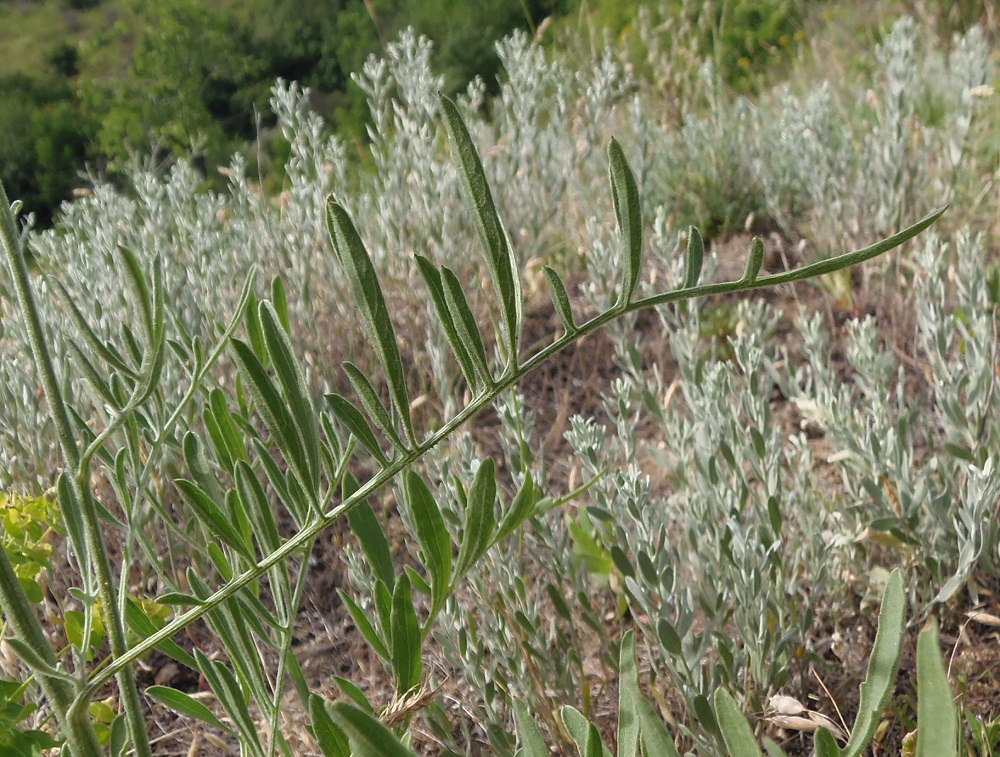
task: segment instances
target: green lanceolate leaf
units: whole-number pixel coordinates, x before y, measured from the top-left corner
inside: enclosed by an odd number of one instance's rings
[[[745,272],[742,280],[747,283],[751,283],[755,282],[759,274],[762,265],[764,253],[763,241],[758,237],[754,237],[751,243],[751,247],[746,266]]]
[[[395,687],[398,694],[403,694],[419,684],[422,676],[422,635],[413,602],[409,578],[404,574],[397,579],[392,595],[391,622],[391,657]]]
[[[338,258],[347,276],[357,305],[388,382],[391,399],[402,422],[406,437],[411,444],[416,442],[411,420],[408,394],[404,370],[382,290],[370,257],[347,211],[331,198],[327,205],[327,217],[329,233]]]
[[[239,735],[242,748],[255,757],[263,754],[258,735],[257,727],[247,705],[246,696],[234,676],[224,664],[210,660],[201,650],[195,649],[195,655],[199,670],[204,676],[216,697],[234,724]]]
[[[814,740],[815,757],[839,757],[841,753],[840,749],[833,735],[825,728],[820,728],[816,733]]]
[[[123,246],[118,246],[117,250],[124,264],[121,268],[126,274],[139,308],[140,318],[145,332],[147,344],[152,344],[154,340],[153,315],[153,300],[148,287],[145,276],[135,254]]]
[[[730,755],[734,757],[763,757],[750,726],[735,700],[725,689],[718,688],[714,696],[717,721]]]
[[[82,507],[73,492],[68,473],[62,472],[57,480],[57,496],[60,512],[64,520],[73,550],[80,565],[93,565],[88,556],[89,552],[86,541]]]
[[[376,653],[383,659],[387,661],[391,659],[388,647],[365,612],[352,597],[342,590],[338,589],[338,593],[359,631]]]
[[[474,215],[500,306],[505,330],[508,370],[512,371],[517,367],[520,347],[520,337],[522,322],[522,297],[518,276],[517,262],[505,228],[499,216],[477,151],[456,105],[448,98],[439,93],[439,101],[451,142],[461,169],[462,183],[466,201]]]
[[[236,464],[235,471],[236,487],[253,527],[253,532],[262,554],[269,554],[278,548],[281,542],[279,533],[272,509],[263,487],[249,464],[241,460]]]
[[[76,328],[89,348],[114,370],[120,372],[133,379],[137,378],[137,373],[125,363],[117,349],[110,343],[102,341],[92,329],[62,283],[54,279],[50,279],[49,283],[53,284],[57,290],[63,303],[66,307]]]
[[[764,748],[767,754],[767,757],[787,757],[786,753],[782,750],[780,746],[772,740],[767,738],[763,739]]]
[[[573,334],[578,330],[574,322],[571,305],[567,292],[560,276],[555,270],[548,266],[544,266],[543,270],[549,284],[554,307],[567,334]]]
[[[309,698],[308,706],[310,715],[312,732],[323,753],[324,757],[351,757],[351,751],[347,736],[334,722],[330,715],[329,704],[319,696],[312,694]]]
[[[404,475],[404,485],[406,496],[406,501],[415,530],[425,568],[430,578],[432,603],[436,607],[440,607],[450,587],[452,563],[452,542],[439,506],[433,495],[420,477],[412,471],[407,471]]]
[[[53,679],[57,679],[65,683],[76,685],[77,681],[70,675],[49,664],[35,648],[21,639],[14,636],[6,639],[16,657],[36,674]]]
[[[619,667],[619,696],[618,741],[618,757],[638,757],[640,723],[638,709],[638,701],[642,696],[639,688],[637,667],[635,655],[635,638],[634,631],[630,630],[624,634],[621,644]]]
[[[640,691],[635,650],[635,633],[630,629],[622,639],[619,667],[620,674],[618,744],[618,757],[638,757],[641,742],[643,757],[679,757],[676,747],[660,716]]]
[[[331,717],[335,723],[348,737],[354,757],[418,757],[402,744],[393,732],[372,715],[344,702],[339,702],[328,708]]]
[[[470,355],[463,340],[459,335],[456,323],[447,302],[440,271],[426,258],[417,254],[416,259],[418,267],[430,293],[434,306],[459,365],[468,384],[477,392],[481,390],[480,379]]]
[[[277,311],[270,303],[264,302],[259,306],[259,316],[266,347],[291,413],[292,420],[303,449],[306,463],[303,473],[309,477],[303,483],[311,493],[315,490],[319,476],[319,440],[316,414],[305,377],[295,357],[289,337]]]
[[[487,458],[481,463],[469,492],[467,506],[465,512],[465,523],[454,575],[460,577],[474,564],[490,545],[495,534],[495,513],[496,485],[494,460]]]
[[[224,495],[222,488],[206,456],[203,444],[197,434],[189,431],[184,436],[182,442],[182,448],[185,464],[195,483],[212,501],[218,504],[223,501]]]
[[[866,750],[871,741],[896,677],[905,626],[906,601],[901,570],[896,569],[891,574],[886,586],[879,615],[878,628],[865,679],[860,688],[861,695],[858,714],[848,743],[841,751],[842,757],[857,757]]]
[[[272,280],[271,285],[271,300],[273,304],[274,311],[286,333],[290,334],[291,330],[288,313],[287,299],[283,282],[279,276],[275,276]]]
[[[618,304],[623,306],[630,302],[641,273],[642,257],[642,230],[641,205],[635,179],[619,143],[613,138],[608,145],[609,171],[617,223],[623,246],[623,266],[622,289],[618,298]]]
[[[644,696],[638,702],[638,712],[640,724],[640,740],[642,745],[643,757],[680,757],[679,753],[672,737],[664,724],[662,717],[652,706]]]
[[[355,703],[357,707],[370,714],[374,714],[374,710],[368,699],[358,686],[352,682],[340,676],[333,675],[332,679],[344,695],[351,699]]]
[[[183,479],[176,479],[175,484],[183,499],[203,524],[212,536],[221,540],[252,562],[253,554],[249,545],[243,542],[240,534],[220,507],[201,489],[193,482]]]
[[[535,490],[530,472],[527,474],[510,507],[503,515],[497,529],[496,542],[500,542],[522,525],[527,518],[531,516],[535,508]]]
[[[159,630],[143,609],[139,603],[129,596],[126,601],[125,620],[129,628],[135,633],[144,638],[151,636]],[[195,659],[174,642],[168,639],[157,645],[157,649],[173,659],[192,669],[196,669]]]
[[[559,711],[560,719],[573,740],[581,757],[591,757],[592,750],[597,750],[596,754],[606,757],[611,757],[611,752],[603,743],[598,734],[595,740],[592,736],[591,725],[584,715],[572,706],[564,706]]]
[[[381,431],[398,451],[405,453],[409,450],[399,436],[393,423],[387,411],[381,402],[373,386],[361,370],[351,362],[344,362],[343,367],[370,421]]]
[[[288,409],[260,361],[249,345],[236,338],[231,340],[235,359],[244,383],[247,387],[258,413],[260,413],[274,441],[289,464],[297,470],[304,482],[309,480],[309,461]],[[248,322],[254,320],[252,316],[247,318]]]
[[[549,757],[549,751],[540,730],[529,712],[527,706],[522,699],[514,699],[514,715],[519,746],[519,754],[523,757]]]
[[[917,757],[958,757],[958,717],[950,685],[938,643],[937,623],[933,621],[919,633],[917,652],[917,697],[918,701],[917,736]]]
[[[235,735],[209,708],[186,693],[170,687],[159,685],[151,685],[144,690],[147,695],[163,704],[173,711],[180,714],[195,718],[209,724],[230,735]]]
[[[601,738],[600,733],[596,726],[592,723],[589,723],[586,752],[586,757],[604,757],[608,751]]]
[[[347,515],[349,526],[356,537],[375,575],[392,591],[395,584],[395,574],[389,545],[382,528],[368,500],[366,498],[349,511]],[[357,492],[359,484],[349,471],[344,477],[342,492],[343,499],[347,500]]]
[[[386,467],[390,461],[382,450],[364,415],[347,399],[336,393],[324,395],[328,405],[334,414],[376,459],[382,467]]]
[[[469,357],[477,377],[474,386],[478,391],[481,387],[492,387],[494,383],[493,377],[488,365],[484,343],[473,314],[458,279],[449,268],[443,267],[441,271],[445,300],[454,322],[458,337]]]
[[[701,275],[705,250],[704,241],[697,227],[691,226],[688,232],[688,242],[685,259],[683,288],[688,289],[697,286]]]

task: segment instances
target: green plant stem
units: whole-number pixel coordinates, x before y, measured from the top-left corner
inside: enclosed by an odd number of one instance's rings
[[[55,669],[58,665],[58,661],[28,600],[23,591],[5,551],[0,548],[0,607],[15,636],[32,647],[45,663]],[[65,731],[73,733],[66,740],[74,745],[74,750],[83,749],[79,754],[100,754],[100,747],[96,735],[88,720],[78,724],[67,717],[75,694],[72,685],[66,681],[36,671],[37,678],[57,720]]]
[[[234,578],[201,604],[185,612],[112,663],[101,676],[96,676],[78,697],[87,700],[112,676],[253,582],[276,564],[286,559],[330,525],[391,480],[494,401],[497,396],[513,386],[523,377],[546,361],[549,357],[620,317],[646,308],[709,295],[739,292],[788,283],[824,274],[866,261],[900,245],[926,229],[944,213],[943,208],[932,213],[914,225],[873,245],[788,272],[762,277],[690,287],[623,304],[598,315],[575,331],[558,339],[532,356],[514,370],[509,370],[486,391],[477,396],[453,418],[419,445],[395,459],[356,491],[353,495],[307,526],[251,569]]]
[[[81,469],[81,455],[75,439],[44,334],[8,197],[0,182],[0,235],[11,274],[20,312],[26,324],[33,359],[41,381],[66,465],[73,473],[70,482],[84,522],[87,554],[78,556],[82,565],[96,567],[99,597],[105,612],[105,624],[113,657],[117,659],[129,652],[121,616],[118,609],[110,560],[103,541],[95,502],[89,489],[89,469]],[[152,757],[132,667],[128,664],[115,671],[133,744],[137,757]],[[77,732],[84,733],[90,726],[83,723],[88,717],[78,695],[66,715],[70,722],[67,737],[74,738]],[[71,741],[70,745],[75,757],[101,753],[92,751],[86,741],[76,744]]]

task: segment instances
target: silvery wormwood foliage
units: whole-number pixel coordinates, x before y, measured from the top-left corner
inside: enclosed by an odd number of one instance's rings
[[[478,242],[463,213],[456,168],[443,157],[445,138],[434,102],[441,78],[432,73],[431,44],[408,31],[388,47],[385,59],[371,58],[356,79],[370,97],[373,172],[349,168],[344,144],[326,136],[323,121],[308,109],[308,90],[279,81],[270,102],[291,149],[284,191],[275,203],[248,178],[245,159],[237,155],[225,172],[231,184],[227,193],[202,192],[200,176],[183,160],[163,176],[138,160],[127,175],[128,194],[98,181],[89,196],[67,206],[55,230],[28,234],[28,244],[46,275],[62,284],[99,336],[118,334],[125,289],[107,262],[122,245],[146,261],[161,256],[175,342],[189,344],[197,337],[207,344],[223,327],[221,314],[232,312],[244,277],[252,263],[260,267],[260,295],[275,275],[283,277],[295,336],[317,387],[328,384],[339,360],[356,357],[357,345],[335,325],[346,320],[349,299],[325,238],[324,198],[330,192],[363,223],[364,240],[399,312],[428,323],[422,302],[396,292],[413,289],[412,252],[451,266],[462,281],[476,281],[484,274],[478,255],[451,255],[449,251],[473,249]],[[573,72],[551,62],[522,34],[498,45],[507,73],[490,123],[481,114],[483,83],[474,81],[463,101],[472,134],[482,144],[498,145],[485,164],[503,214],[525,258],[587,248],[587,238],[564,233],[578,227],[566,220],[603,197],[606,166],[592,146],[610,130],[629,80],[608,56],[588,71]],[[55,459],[54,439],[39,411],[38,384],[22,359],[24,336],[5,299],[3,337],[0,348],[6,378],[0,391],[0,426],[5,484],[42,484]],[[77,338],[56,298],[42,296],[43,317],[53,330],[56,361],[66,363],[68,341]],[[172,355],[164,368],[164,391],[174,399],[184,392],[186,371],[183,358]],[[91,404],[100,417],[102,403],[84,383],[71,387],[81,406]],[[447,398],[457,376],[439,370],[436,388]],[[413,349],[419,354],[444,340],[436,333],[420,344],[415,327]],[[474,306],[484,298],[478,287],[469,294]]]
[[[747,127],[756,173],[762,183],[767,211],[790,236],[804,233],[820,248],[837,249],[870,235],[896,228],[908,218],[919,216],[932,202],[953,199],[966,182],[978,193],[980,183],[963,174],[963,158],[975,146],[978,134],[976,116],[982,108],[993,69],[983,30],[977,26],[953,40],[950,53],[945,54],[934,37],[920,31],[912,18],[900,18],[875,54],[880,73],[865,89],[852,82],[844,90],[828,82],[801,95],[784,86],[762,101],[760,125],[750,122]]]
[[[807,421],[820,425],[834,448],[828,459],[840,469],[847,499],[844,536],[886,542],[915,561],[930,576],[922,600],[945,601],[965,582],[980,555],[991,563],[995,558],[997,530],[990,514],[1000,490],[1000,477],[990,460],[997,454],[996,332],[994,303],[983,273],[985,266],[983,241],[964,232],[955,236],[950,256],[940,239],[928,238],[919,254],[915,284],[925,295],[917,299],[916,375],[899,366],[897,355],[881,344],[875,322],[870,318],[848,323],[847,358],[853,374],[850,382],[839,381],[829,357],[829,338],[815,316],[799,323],[808,362],[788,388]],[[914,394],[927,400],[915,403]]]

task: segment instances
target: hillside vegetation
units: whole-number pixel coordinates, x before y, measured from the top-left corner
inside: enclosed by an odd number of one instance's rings
[[[997,24],[993,3],[763,3],[483,3],[479,18],[463,3],[346,3],[333,17],[312,16],[311,4],[168,2],[81,6],[61,66],[5,72],[14,92],[0,134],[21,172],[2,175],[12,212],[0,215],[0,539],[0,752],[35,756],[64,743],[79,757],[101,754],[392,755],[914,755],[986,757],[1000,752],[1000,368],[1000,113]],[[95,170],[46,227],[26,215],[45,170],[83,160]],[[0,2],[0,13],[53,26],[64,5]]]

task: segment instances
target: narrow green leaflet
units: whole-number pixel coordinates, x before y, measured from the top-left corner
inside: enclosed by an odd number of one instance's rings
[[[195,649],[195,656],[198,663],[198,668],[205,677],[219,701],[232,719],[240,738],[241,750],[254,757],[263,757],[263,750],[259,740],[257,726],[248,709],[246,698],[238,682],[228,668],[222,663],[210,660],[201,650]]]
[[[608,145],[609,171],[617,223],[623,246],[622,262],[623,266],[622,289],[618,298],[618,305],[623,306],[631,301],[641,273],[642,257],[642,230],[641,205],[635,179],[619,143],[613,138]]]
[[[185,464],[195,483],[216,505],[223,502],[224,494],[221,486],[205,454],[204,446],[197,434],[189,431],[184,436],[182,442],[182,449]]]
[[[308,707],[310,715],[312,732],[323,753],[324,757],[351,757],[351,751],[346,734],[336,725],[331,717],[328,709],[329,705],[319,696],[312,694],[309,698]]]
[[[391,659],[395,686],[397,694],[401,694],[420,684],[422,673],[422,636],[412,597],[409,579],[404,572],[397,580],[392,594],[391,625]]]
[[[375,389],[361,370],[351,362],[344,362],[343,367],[370,421],[381,431],[397,450],[406,453],[408,449],[399,436],[388,412],[382,404]]]
[[[232,730],[219,720],[211,710],[199,701],[187,694],[174,688],[161,685],[150,685],[145,690],[146,694],[175,712],[200,720],[228,734],[235,736]]]
[[[205,492],[192,482],[184,479],[176,479],[174,483],[185,502],[214,537],[218,538],[252,562],[254,558],[251,546],[246,544],[227,516]]]
[[[435,607],[439,607],[447,594],[450,586],[452,563],[452,542],[439,506],[432,494],[419,475],[410,470],[404,474],[404,486],[407,504],[420,548],[423,561],[430,578],[432,603]]]
[[[814,739],[814,747],[816,757],[840,757],[841,752],[833,735],[825,728],[820,728],[816,733]]]
[[[204,414],[212,417],[227,451],[233,461],[249,459],[244,438],[231,411],[228,406],[226,395],[220,388],[213,388],[209,395],[209,402]]]
[[[637,702],[637,708],[640,724],[640,738],[644,757],[680,757],[679,753],[672,737],[665,725],[661,716],[652,706],[646,698],[642,697]]]
[[[492,542],[495,529],[495,510],[496,490],[495,465],[492,458],[486,458],[480,465],[468,495],[468,504],[465,511],[465,524],[455,570],[455,576],[462,576],[479,558]]]
[[[70,351],[77,366],[85,378],[106,403],[120,411],[122,404],[105,379],[89,360],[85,354],[74,342],[70,341],[67,346]]]
[[[395,584],[395,572],[388,542],[381,526],[369,502],[365,498],[347,513],[348,522],[360,545],[374,573],[391,591]],[[345,501],[354,495],[360,486],[352,474],[348,472],[343,479],[342,496]]]
[[[683,288],[688,289],[697,286],[701,275],[705,250],[704,241],[698,229],[690,225],[688,232],[688,242],[685,259]]]
[[[57,480],[57,496],[60,512],[63,518],[76,558],[81,566],[92,565],[86,541],[84,523],[81,504],[77,500],[73,492],[68,473],[63,471]]]
[[[368,699],[358,686],[347,679],[333,674],[332,680],[345,695],[355,702],[356,705],[364,711],[374,715],[374,709]]]
[[[591,725],[584,715],[575,708],[567,705],[560,708],[559,713],[560,719],[573,740],[581,757],[590,757],[590,749],[599,749],[597,753],[606,757],[612,757],[612,753],[603,743],[598,734],[595,745],[591,738]]]
[[[328,405],[335,415],[370,453],[374,456],[381,466],[386,467],[390,461],[382,450],[364,415],[347,399],[336,393],[324,395]]]
[[[530,472],[525,475],[525,479],[506,513],[503,514],[496,533],[495,542],[501,542],[523,524],[526,519],[535,511],[535,490]]]
[[[135,254],[120,244],[117,249],[124,265],[119,269],[124,271],[132,289],[139,310],[141,322],[145,333],[147,344],[151,344],[155,341],[154,336],[154,313],[153,298],[150,293],[142,268]]]
[[[114,345],[109,342],[102,341],[92,329],[62,283],[55,278],[47,279],[47,283],[55,286],[63,303],[67,308],[74,325],[88,346],[92,350],[113,369],[124,374],[132,379],[138,378],[137,372],[127,365]]]
[[[742,281],[748,283],[752,283],[756,281],[762,265],[764,253],[763,242],[760,237],[754,237],[751,243],[751,247]]]
[[[447,302],[440,272],[428,259],[419,255],[415,255],[416,261],[420,272],[426,284],[436,310],[450,344],[465,378],[474,391],[478,392],[482,388],[479,382],[479,377],[468,351],[462,339],[459,335],[455,321]]]
[[[886,586],[879,615],[878,628],[865,679],[860,688],[861,693],[858,714],[848,743],[841,751],[842,757],[858,757],[870,744],[895,680],[899,662],[905,625],[906,601],[901,570],[896,569],[891,574]]]
[[[259,317],[266,346],[277,378],[287,402],[294,426],[303,448],[306,464],[304,474],[309,477],[303,482],[312,494],[318,484],[319,472],[319,441],[315,411],[304,375],[296,358],[285,327],[279,319],[279,315],[270,303],[264,301],[259,308]]]
[[[735,700],[724,688],[718,688],[714,696],[717,720],[731,757],[763,757],[750,726]]]
[[[125,618],[128,627],[135,633],[144,638],[151,636],[159,629],[148,616],[139,603],[131,597],[126,599]],[[196,664],[194,658],[174,642],[168,639],[158,644],[156,648],[171,658],[192,669],[196,669]]]
[[[768,757],[787,757],[786,753],[782,750],[780,746],[770,739],[764,737],[763,742],[765,751]]]
[[[34,672],[45,677],[57,679],[75,686],[77,682],[74,677],[49,664],[35,648],[18,637],[10,637],[6,640],[18,659]]]
[[[457,332],[458,337],[471,362],[478,380],[474,383],[475,387],[491,387],[495,384],[488,363],[484,343],[474,316],[457,277],[448,267],[442,267],[441,272],[445,300]]]
[[[638,700],[642,698],[638,681],[638,672],[635,654],[635,635],[632,629],[625,633],[621,643],[619,666],[619,704],[617,741],[618,739],[618,757],[638,757],[638,752],[640,725],[638,709]]]
[[[254,353],[250,346],[234,337],[231,342],[235,359],[242,379],[252,398],[257,411],[263,419],[273,439],[290,465],[296,470],[304,481],[309,481],[309,462],[299,436],[295,430],[295,425],[284,402],[260,361]],[[253,320],[252,316],[246,319],[248,323]]]
[[[331,198],[327,205],[327,217],[329,233],[337,256],[346,274],[359,310],[386,377],[393,402],[402,421],[406,437],[412,444],[416,441],[410,415],[410,406],[404,371],[393,328],[386,305],[383,293],[370,257],[353,222],[345,209]]]
[[[280,276],[276,276],[272,279],[271,286],[271,300],[273,304],[273,309],[286,333],[290,334],[291,330],[288,312],[287,298],[283,281]]]
[[[529,712],[526,703],[521,699],[515,699],[513,704],[514,710],[514,716],[519,746],[519,754],[523,757],[549,757],[550,753],[539,728]]]
[[[462,184],[466,201],[474,215],[501,310],[507,353],[508,371],[513,371],[518,365],[522,321],[522,295],[519,282],[517,261],[502,221],[499,216],[477,150],[455,103],[439,93],[439,102],[447,129],[461,170]]]
[[[334,722],[348,737],[354,757],[418,757],[403,745],[393,732],[372,715],[344,702],[338,702],[327,709]]]
[[[253,532],[262,554],[268,554],[279,548],[281,541],[275,518],[263,487],[249,464],[241,460],[236,464],[235,471],[236,487],[253,527]]]
[[[375,652],[382,658],[387,661],[391,659],[387,645],[378,633],[365,612],[349,594],[338,588],[338,594],[347,609],[359,631]]]
[[[933,621],[919,633],[917,649],[917,697],[918,701],[917,734],[917,757],[958,757],[958,717],[951,688],[938,643],[937,623]]]
[[[549,284],[554,307],[567,334],[572,334],[577,331],[568,294],[561,278],[555,270],[548,266],[544,266],[543,270]]]
[[[596,726],[591,722],[588,729],[586,757],[604,757],[605,753],[608,751],[601,738],[600,733]]]

